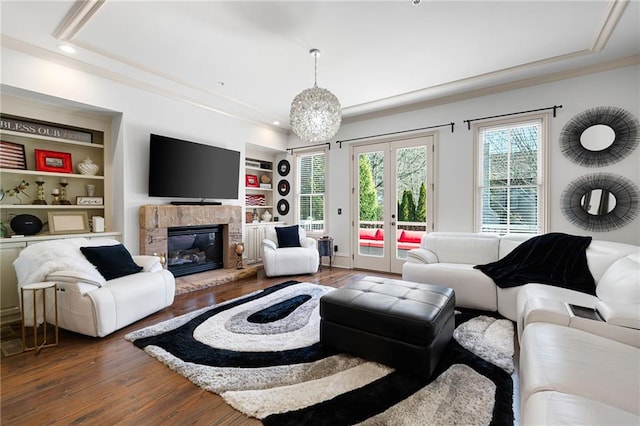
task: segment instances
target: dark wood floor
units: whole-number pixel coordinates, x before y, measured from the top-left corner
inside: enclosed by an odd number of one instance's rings
[[[93,338],[61,330],[59,346],[43,349],[38,355],[28,352],[2,358],[0,378],[0,424],[5,425],[87,424],[160,425],[253,425],[261,423],[249,418],[230,407],[217,395],[203,390],[122,338],[125,334],[168,319],[291,279],[336,287],[340,287],[367,275],[389,276],[395,278],[400,276],[324,267],[315,275],[273,278],[265,278],[261,270],[258,277],[223,284],[212,288],[177,296],[173,305],[104,338]]]

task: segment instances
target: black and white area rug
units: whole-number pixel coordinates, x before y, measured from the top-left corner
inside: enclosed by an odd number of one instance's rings
[[[509,320],[497,318],[490,313],[464,310],[456,313],[456,330],[432,378],[425,379],[352,356],[335,352],[319,343],[319,298],[335,288],[289,281],[229,302],[207,308],[128,334],[125,338],[205,390],[216,393],[237,410],[259,419],[266,425],[386,425],[513,424],[513,325]]]

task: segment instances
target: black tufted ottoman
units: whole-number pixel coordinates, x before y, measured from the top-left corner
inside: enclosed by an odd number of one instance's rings
[[[455,297],[453,289],[440,286],[374,277],[366,277],[362,280],[348,285],[324,295],[320,300],[320,339],[322,343],[344,352],[385,364],[400,370],[409,371],[427,377],[431,375],[454,331],[454,313]]]

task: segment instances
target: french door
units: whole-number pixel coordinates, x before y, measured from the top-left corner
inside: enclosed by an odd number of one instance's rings
[[[409,249],[418,247],[422,235],[433,228],[434,221],[433,212],[433,174],[435,134],[430,135],[358,146],[354,146],[352,158],[353,206],[352,210],[354,267],[384,272],[401,273],[402,267]]]

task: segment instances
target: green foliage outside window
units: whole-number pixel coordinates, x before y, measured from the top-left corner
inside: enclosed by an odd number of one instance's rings
[[[377,198],[376,186],[374,182],[371,164],[365,155],[359,155],[359,183],[360,209],[359,216],[361,221],[376,221],[381,220],[382,212],[381,206],[379,204]]]
[[[397,149],[396,167],[397,209],[398,220],[402,222],[426,222],[426,209],[427,195],[425,182],[426,178],[426,166],[427,160],[426,147],[422,146]],[[383,221],[381,203],[383,199],[384,185],[384,155],[382,151],[365,153],[359,156],[360,221]],[[418,193],[418,199],[415,198],[414,193]]]

